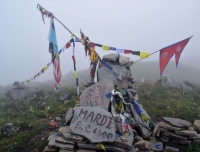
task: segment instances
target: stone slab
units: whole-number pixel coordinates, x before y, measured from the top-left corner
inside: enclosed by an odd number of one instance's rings
[[[71,109],[68,109],[67,114],[66,112],[65,119],[66,123],[69,123],[71,120],[73,116],[74,110],[73,112],[73,108],[69,108]]]
[[[192,126],[192,124],[188,121],[177,118],[165,117],[163,117],[164,120],[174,126],[179,127],[187,127],[188,128]]]
[[[160,137],[160,140],[164,143],[168,143],[169,141],[169,139],[166,139],[162,137]]]
[[[120,55],[116,53],[110,53],[112,54],[105,55],[103,56],[103,60],[113,62],[117,62],[118,58],[119,60]]]
[[[150,149],[154,151],[155,152],[163,152],[163,143],[162,142],[154,141],[149,141],[150,145]],[[157,145],[161,146],[158,148]]]
[[[107,142],[113,142],[115,139],[115,125],[114,120],[111,113],[99,107],[92,107],[86,106],[84,107],[75,107],[74,110],[74,115],[70,125],[70,129],[71,129],[73,133],[84,136],[85,137],[92,143]]]
[[[49,136],[49,141],[48,146],[51,147],[55,147],[56,144],[55,141],[58,136],[55,135],[57,134],[53,134]]]
[[[85,144],[81,143],[77,143],[77,145],[79,148],[88,149],[101,150],[103,149],[98,146],[95,146],[95,144],[91,144],[89,143]],[[107,152],[107,150],[109,150],[115,152],[127,152],[127,149],[120,148],[113,146],[112,146],[108,144],[104,144],[104,146]]]
[[[189,139],[200,139],[200,134],[198,134],[194,137],[189,137]]]
[[[64,138],[60,136],[56,138],[56,142],[58,142],[66,144],[73,144],[74,146],[75,142],[73,141],[64,139]]]
[[[194,125],[199,132],[200,130],[200,120],[195,120]]]
[[[62,138],[68,139],[66,140],[70,140],[76,142],[83,142],[85,139],[85,137],[78,135],[73,134],[70,129],[69,126],[64,126],[66,127],[60,127],[58,132],[64,137]]]
[[[132,147],[133,140],[133,138],[134,140],[133,135],[125,136],[120,136],[119,138],[117,134],[115,137],[115,141],[112,143],[110,144],[112,145],[120,148],[131,149]],[[124,140],[125,141],[122,140],[123,138]]]
[[[136,152],[136,150],[133,144],[131,148],[132,149],[130,149],[126,152]]]
[[[99,81],[100,81],[104,78],[106,78],[114,82],[115,85],[118,85],[119,82],[119,78],[118,80],[117,76],[114,71],[107,68],[107,67],[104,66],[98,69],[98,73]],[[108,62],[107,63],[120,74],[121,72],[125,77],[126,75],[126,73],[127,69],[123,66],[118,65],[120,64],[116,64]]]
[[[96,150],[88,149],[78,149],[77,152],[96,152]]]
[[[107,111],[110,103],[110,99],[104,95],[107,93],[112,91],[114,87],[114,84],[112,80],[106,78],[101,80],[97,83],[92,85],[83,91],[80,97],[80,106],[91,106],[95,107],[99,106],[104,109]]]
[[[69,150],[73,151],[74,149],[74,145],[61,143],[60,142],[56,142],[55,148],[56,147],[67,150]]]
[[[189,138],[185,137],[178,135],[175,134],[170,132],[164,132],[163,135],[174,139],[181,140],[187,140]]]
[[[134,144],[134,146],[141,150],[150,150],[150,145],[149,141],[143,140],[139,141],[138,142]]]
[[[184,130],[184,128],[172,126],[172,125],[166,122],[162,121],[159,123],[159,125],[162,129],[163,128],[170,130],[172,130],[176,131],[177,129],[177,131],[182,130]]]
[[[169,152],[179,152],[179,148],[172,147],[168,146],[166,146],[165,149],[166,150]]]
[[[137,114],[136,110],[133,106],[133,104],[130,104],[132,113],[135,119],[135,121],[141,123],[137,125],[138,128],[141,134],[144,139],[149,139],[150,137],[151,132],[148,128],[147,129],[148,125],[147,122],[148,121],[143,121],[139,115]],[[146,128],[145,126],[144,128],[144,124],[146,127],[147,126]],[[144,112],[146,112],[145,110]]]
[[[171,140],[173,143],[186,145],[191,144],[191,141],[185,140]]]
[[[184,136],[194,137],[197,136],[197,132],[196,131],[182,130],[180,131],[175,131],[175,134],[179,135]]]
[[[51,147],[48,146],[47,145],[43,151],[44,152],[55,152],[59,149]]]
[[[70,151],[72,150],[60,149],[59,152],[74,152],[74,150]]]

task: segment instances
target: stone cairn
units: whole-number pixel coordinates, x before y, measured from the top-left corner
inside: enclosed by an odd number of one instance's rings
[[[52,133],[49,137],[49,142],[43,152],[52,151],[57,151],[59,148],[59,152],[91,152],[102,151],[125,152],[146,151],[144,152],[160,151],[164,151],[163,143],[171,141],[180,144],[188,144],[200,140],[200,135],[191,127],[191,123],[184,120],[173,118],[164,117],[162,122],[154,124],[148,114],[143,108],[143,106],[137,103],[138,96],[137,95],[137,88],[133,85],[134,81],[131,77],[130,67],[133,63],[130,58],[122,56],[118,54],[110,54],[103,57],[104,64],[99,67],[96,73],[98,82],[94,84],[90,83],[85,84],[86,88],[82,91],[79,102],[75,107],[68,110],[65,116],[66,126],[60,127],[58,132]],[[113,104],[112,92],[118,90],[120,98],[123,100],[123,105],[124,107],[123,112],[117,113],[113,112]],[[169,151],[179,151],[179,149],[177,148],[166,146],[165,149]],[[161,141],[156,141],[156,137],[160,137]],[[195,124],[200,128],[200,123],[199,122]],[[139,108],[141,113],[137,113]],[[133,98],[135,102],[133,104]]]

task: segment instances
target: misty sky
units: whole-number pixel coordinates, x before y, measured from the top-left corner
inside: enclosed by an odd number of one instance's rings
[[[0,5],[0,17],[1,21],[0,28],[0,78],[0,85],[6,85],[15,81],[24,81],[30,79],[35,75],[51,60],[51,56],[48,50],[48,38],[50,23],[50,19],[45,17],[45,24],[43,23],[41,14],[36,7],[38,3],[51,12],[71,30],[80,37],[80,29],[89,37],[91,41],[101,44],[124,49],[130,49],[134,51],[143,51],[151,53],[169,45],[189,37],[194,36],[188,43],[183,52],[179,61],[186,60],[197,59],[200,55],[200,8],[200,1],[195,0],[191,1],[185,0],[139,0],[135,1],[131,0],[101,0],[97,1],[91,0],[75,0],[71,1],[61,0],[54,1],[46,0],[14,0],[3,0]],[[84,47],[80,43],[76,43],[75,54],[77,62],[77,70],[89,68],[89,57],[85,57]],[[72,46],[60,55],[61,63],[61,68],[63,75],[73,70],[72,53]],[[62,25],[55,20],[55,26],[57,37],[58,46],[60,50],[71,38],[71,35],[64,29]],[[35,81],[41,81],[53,79],[52,65],[45,73],[39,76]],[[154,60],[159,62],[159,52],[142,61],[142,62]],[[113,52],[104,51],[96,46],[96,50],[101,57],[106,54]],[[134,61],[139,60],[139,56],[127,55]],[[170,60],[175,60],[174,57]]]

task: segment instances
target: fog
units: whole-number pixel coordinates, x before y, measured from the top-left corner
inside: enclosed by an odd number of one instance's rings
[[[47,0],[30,0],[26,1],[22,0],[13,1],[11,0],[1,1],[0,8],[0,55],[0,85],[6,85],[18,81],[25,81],[31,78],[35,75],[51,60],[51,56],[48,50],[49,45],[48,38],[50,23],[50,19],[45,17],[45,24],[43,23],[41,14],[37,9],[37,3],[51,12],[73,32],[80,37],[80,29],[89,37],[92,42],[124,49],[130,49],[134,51],[142,51],[151,53],[160,49],[189,37],[194,36],[185,47],[180,58],[179,62],[191,63],[199,62],[200,50],[200,20],[199,16],[200,12],[200,1],[175,0],[166,0],[136,1],[128,0],[124,1],[120,0],[111,1],[105,0],[96,1],[92,0],[77,1],[79,0],[68,1],[64,0],[51,1]],[[89,57],[85,57],[84,47],[81,43],[76,43],[75,53],[77,64],[77,70],[89,68]],[[63,75],[73,70],[72,53],[72,46],[60,55],[61,63],[61,68]],[[59,23],[54,20],[57,37],[58,46],[60,50],[71,38],[71,34]],[[53,79],[53,71],[51,65],[48,70],[43,74],[38,77],[35,81],[41,81]],[[152,61],[157,61],[159,65],[159,52],[139,62]],[[100,48],[96,46],[96,50],[101,57],[113,51],[104,51]],[[140,59],[138,56],[130,55],[126,55],[135,61]],[[175,60],[174,57],[170,60]]]

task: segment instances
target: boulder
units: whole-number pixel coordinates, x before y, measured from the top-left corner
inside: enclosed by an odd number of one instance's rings
[[[110,53],[112,54],[105,55],[103,56],[103,60],[111,62],[117,62],[118,58],[119,60],[120,55],[116,53]]]
[[[163,143],[162,142],[154,141],[149,141],[150,145],[150,149],[154,151],[155,152],[163,152]]]
[[[65,116],[65,120],[67,124],[70,122],[73,116],[74,110],[73,112],[73,108],[72,108],[68,109],[68,110]]]
[[[192,126],[193,125],[189,122],[188,121],[177,118],[165,117],[163,117],[164,120],[174,126],[179,127],[187,127],[188,128]]]
[[[200,88],[200,84],[197,84],[191,81],[184,81],[183,83],[193,88],[198,88],[199,89]]]
[[[95,107],[99,106],[107,111],[110,103],[110,99],[104,95],[114,89],[114,84],[112,80],[108,79],[104,78],[106,79],[103,79],[97,83],[92,85],[83,91],[80,97],[80,106],[91,106]]]
[[[149,150],[150,149],[150,145],[149,141],[143,140],[139,141],[138,142],[134,144],[134,146],[141,150]]]
[[[115,125],[114,120],[111,113],[99,107],[92,107],[86,106],[84,107],[75,107],[74,110],[74,115],[70,125],[70,129],[71,129],[73,133],[84,136],[85,137],[92,143],[107,142],[113,142],[115,139]]]
[[[200,130],[200,120],[195,120],[194,125],[199,132]]]
[[[120,65],[124,65],[128,64],[128,63],[130,59],[131,58],[120,55],[119,59],[119,63]]]
[[[118,72],[116,73],[123,74],[125,76],[126,76],[126,72],[127,70],[124,66],[120,66],[119,64],[108,62],[108,63],[114,70],[111,70],[104,66],[98,69],[98,77],[100,82],[103,78],[105,78],[109,79],[109,80],[114,82],[115,85],[118,85],[119,81],[118,77],[117,79],[117,74],[113,71],[116,70]]]
[[[6,94],[6,96],[7,96],[13,100],[16,100],[29,97],[34,96],[37,92],[41,92],[41,89],[39,88],[31,88],[27,87],[23,89],[14,89],[14,88],[9,90]]]
[[[133,138],[134,140],[133,135],[126,136],[122,136],[118,137],[118,136],[116,133],[115,140],[113,143],[110,144],[112,145],[120,148],[131,149],[132,147],[133,140]]]
[[[135,143],[144,139],[140,136],[138,135],[136,136],[134,136],[134,141]]]
[[[55,120],[57,121],[61,121],[61,118],[60,117],[56,117]]]
[[[181,89],[181,87],[180,83],[176,81],[172,78],[164,76],[163,75],[161,79],[162,82],[162,86],[168,88],[176,88]]]
[[[18,129],[17,127],[12,124],[14,123],[7,123],[7,124],[0,128],[0,134],[11,135],[17,133]]]
[[[180,86],[181,84],[181,88],[184,92],[188,92],[193,90],[193,88],[185,84],[181,83]]]

